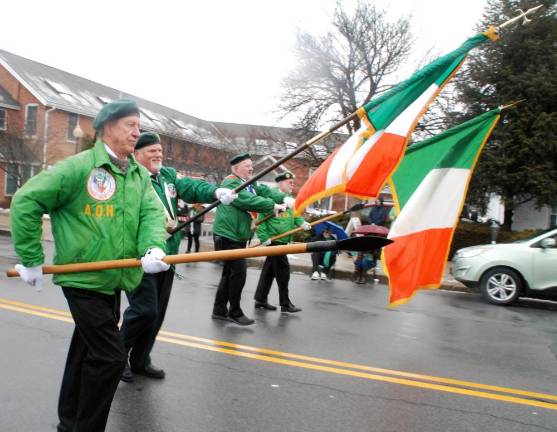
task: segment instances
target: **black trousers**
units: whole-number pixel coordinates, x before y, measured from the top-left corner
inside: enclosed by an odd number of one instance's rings
[[[134,290],[126,293],[129,304],[123,315],[123,321],[120,332],[126,352],[129,353],[130,368],[141,370],[151,363],[150,355],[157,335],[162,325],[168,305],[174,278],[174,270],[172,266],[168,271],[152,274],[144,274],[139,286]]]
[[[220,281],[214,302],[213,313],[220,315],[228,315],[232,317],[237,317],[243,315],[240,305],[242,291],[246,281],[246,275],[247,267],[245,259],[224,261],[224,264]],[[245,248],[247,242],[237,242],[222,236],[214,235],[214,240],[215,250],[225,250]]]
[[[199,234],[196,235],[195,233],[193,234],[189,232],[187,234],[188,241],[187,244],[187,253],[191,252],[192,244],[193,241],[195,244],[195,253],[199,252],[200,246],[199,238]]]
[[[312,264],[312,272],[319,271],[319,266],[323,266],[324,272],[328,274],[331,267],[333,267],[336,261],[336,254],[331,252],[329,260],[329,265],[324,267],[324,260],[326,252],[315,252],[311,254]]]
[[[262,269],[256,291],[254,297],[255,301],[266,303],[268,295],[274,279],[276,278],[279,292],[279,301],[281,306],[287,306],[290,304],[288,284],[289,286],[290,272],[289,262],[286,255],[281,255],[279,256],[268,256],[265,261]]]
[[[75,327],[69,349],[61,387],[58,405],[59,424],[57,428],[59,432],[77,431],[82,432],[101,432],[105,430],[111,404],[126,362],[126,354],[119,333],[117,324],[119,319],[120,295],[106,295],[83,289],[62,287],[75,323]]]

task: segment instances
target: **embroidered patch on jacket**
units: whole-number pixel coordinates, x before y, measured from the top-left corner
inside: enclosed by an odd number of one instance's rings
[[[177,193],[175,185],[171,183],[168,183],[167,185],[169,192],[171,198],[175,198],[177,197]]]
[[[115,179],[112,174],[103,168],[94,168],[89,176],[87,184],[87,191],[91,197],[99,201],[106,201],[112,197],[116,189],[116,184]]]

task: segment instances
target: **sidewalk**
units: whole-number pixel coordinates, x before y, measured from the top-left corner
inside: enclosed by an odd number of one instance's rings
[[[354,265],[352,259],[345,253],[341,253],[337,257],[334,274],[335,279],[352,280],[354,272]],[[291,271],[310,275],[312,267],[311,254],[297,254],[289,256]],[[448,262],[445,270],[445,274],[440,288],[448,290],[469,292],[471,290],[454,279],[450,274],[451,262]],[[213,242],[212,237],[206,236],[200,238],[200,251],[209,251],[213,250]],[[0,232],[9,233],[10,231],[8,214],[0,213]],[[388,281],[379,261],[376,271],[376,275],[377,283],[387,284]],[[258,268],[262,267],[265,257],[256,257],[247,259],[249,267]],[[45,218],[43,228],[43,239],[48,240],[52,240],[50,229],[50,220]],[[180,247],[179,253],[184,253],[187,243],[183,240]],[[371,275],[368,275],[368,283],[373,281]]]

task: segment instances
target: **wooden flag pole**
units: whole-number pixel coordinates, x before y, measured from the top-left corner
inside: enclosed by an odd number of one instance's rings
[[[347,213],[360,210],[368,206],[361,203],[358,203],[349,209],[342,212],[338,212],[328,216],[322,218],[312,222],[310,224],[312,227],[320,223],[337,218]],[[273,241],[287,236],[301,231],[303,230],[303,227],[300,227],[293,229],[280,234],[271,238],[270,240]],[[260,246],[259,244],[255,245],[249,248],[254,248]]]
[[[234,189],[234,193],[241,191],[290,159],[308,148],[312,145],[330,135],[336,130],[343,126],[357,117],[357,111],[356,111],[334,125],[326,131],[320,133],[306,142],[306,143],[299,147],[270,166],[246,181]],[[180,230],[195,220],[201,217],[219,205],[220,201],[216,200],[199,213],[179,224],[168,233],[171,235]]]
[[[337,250],[365,251],[375,249],[387,245],[392,241],[381,237],[368,236],[338,241],[334,240],[265,247],[226,250],[186,254],[168,255],[162,260],[168,264],[175,264],[205,261],[226,260],[231,260],[262,256],[271,256]],[[125,268],[141,267],[141,260],[131,258],[117,260],[56,265],[46,265],[42,267],[43,274],[52,274],[86,272]],[[8,277],[18,277],[19,273],[14,269],[9,269],[6,273]]]

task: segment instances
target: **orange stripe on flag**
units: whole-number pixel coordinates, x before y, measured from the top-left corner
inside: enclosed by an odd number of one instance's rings
[[[393,238],[394,242],[383,249],[383,256],[389,275],[390,301],[391,305],[404,303],[410,299],[419,288],[438,288],[443,278],[449,246],[452,238],[453,228],[438,228],[426,230],[403,236]]]
[[[335,156],[339,149],[337,148],[317,169],[301,188],[297,195],[295,203],[295,208],[297,209],[306,207],[306,202],[310,203],[317,200],[313,198],[322,192],[326,189],[327,178],[330,166]]]
[[[346,192],[355,195],[374,197],[378,195],[391,172],[395,169],[403,155],[405,148],[406,137],[386,132],[385,132],[367,153],[359,164],[356,170],[349,179],[346,185]]]

